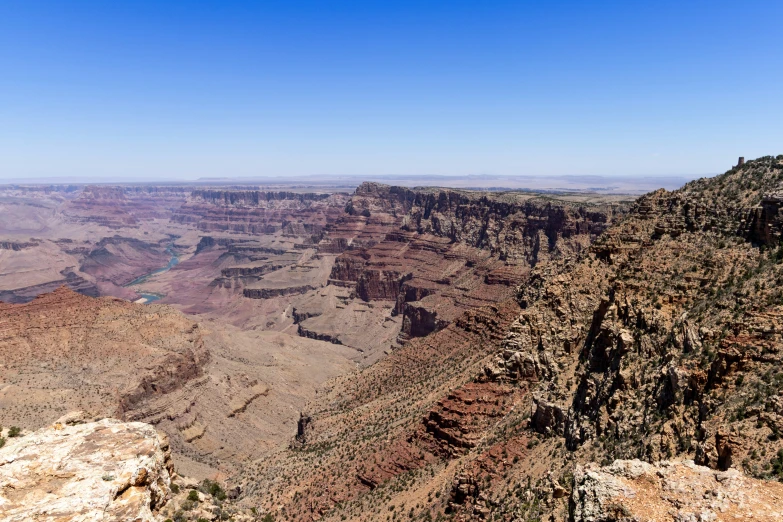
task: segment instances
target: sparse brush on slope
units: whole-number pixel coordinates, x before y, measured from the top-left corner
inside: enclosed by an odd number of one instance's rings
[[[622,458],[654,462],[665,459],[689,459],[718,470],[733,468],[762,479],[778,477],[783,421],[783,331],[783,270],[781,245],[783,193],[783,157],[768,157],[749,162],[718,177],[693,181],[674,193],[660,190],[640,198],[626,217],[608,228],[594,244],[577,256],[558,259],[536,268],[516,296],[521,310],[511,322],[500,321],[501,339],[463,337],[470,347],[453,360],[446,351],[429,356],[423,344],[407,347],[362,374],[339,381],[314,411],[307,443],[325,448],[316,455],[305,450],[276,461],[277,478],[257,474],[268,494],[257,497],[267,507],[281,502],[288,516],[305,517],[309,506],[326,518],[392,519],[386,507],[404,500],[414,519],[443,516],[466,520],[475,517],[506,520],[542,516],[567,517],[572,474],[581,462],[609,463]],[[499,408],[486,423],[480,419],[492,409],[480,402],[500,390],[508,390],[510,408]],[[476,442],[458,451],[448,432],[455,427],[461,438],[475,428]],[[484,387],[478,400],[465,395],[470,386]],[[438,334],[427,338],[441,347],[450,346]],[[442,380],[429,373],[436,360]],[[475,330],[463,319],[462,332]],[[417,362],[408,367],[401,362],[408,358]]]

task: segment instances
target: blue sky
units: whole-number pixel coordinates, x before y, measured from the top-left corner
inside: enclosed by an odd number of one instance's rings
[[[438,174],[697,176],[725,171],[737,158],[783,153],[783,39],[780,35],[783,1],[724,2],[430,1],[152,2],[0,0],[0,179],[35,177],[94,177],[107,180],[172,179],[225,176]]]

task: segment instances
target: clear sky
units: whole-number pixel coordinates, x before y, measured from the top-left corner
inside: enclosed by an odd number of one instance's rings
[[[702,175],[726,171],[740,154],[749,157],[783,153],[783,1],[490,1],[213,1],[68,1],[2,0],[0,4],[0,178],[101,176],[105,180],[198,178],[204,176],[445,174],[558,175]]]

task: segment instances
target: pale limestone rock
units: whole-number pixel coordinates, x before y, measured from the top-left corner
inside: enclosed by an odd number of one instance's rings
[[[595,463],[577,467],[574,474],[574,488],[571,496],[572,522],[601,522],[628,521],[647,522],[680,521],[707,521],[752,520],[768,522],[783,521],[783,484],[750,478],[735,469],[721,472],[686,461],[680,462],[661,462],[655,465],[635,460],[617,460],[611,466],[600,467]]]
[[[95,422],[73,425],[59,424],[10,441],[0,451],[0,519],[7,522],[124,521],[153,522],[157,511],[170,497],[170,456],[167,437],[160,438],[152,426],[138,422],[125,423],[111,418]]]

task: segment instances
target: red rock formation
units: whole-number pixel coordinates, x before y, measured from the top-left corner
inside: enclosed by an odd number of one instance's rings
[[[172,217],[173,222],[193,225],[200,230],[210,232],[218,231],[251,234],[273,234],[282,230],[288,235],[303,236],[318,235],[329,220],[342,213],[347,196],[340,194],[324,194],[280,192],[208,190],[194,190],[185,204],[180,207]]]
[[[336,259],[329,283],[355,287],[357,296],[364,300],[395,300],[395,313],[404,315],[400,342],[442,329],[467,309],[502,300],[511,296],[515,286],[524,281],[531,267],[549,260],[579,253],[624,210],[620,207],[609,205],[584,205],[518,194],[493,194],[431,189],[414,190],[364,182],[351,199],[348,216],[327,227],[325,246],[330,252],[335,250],[335,240],[340,239],[345,251]]]
[[[201,375],[210,354],[205,350],[199,326],[173,310],[159,309],[155,311],[119,299],[86,297],[63,287],[51,293],[42,295],[27,304],[16,305],[0,304],[0,378],[12,387],[4,397],[0,423],[17,422],[21,425],[35,426],[40,420],[23,416],[35,410],[39,416],[55,418],[71,410],[86,410],[107,415],[122,415],[145,401],[180,388],[189,380]],[[32,375],[46,386],[31,396],[20,385]],[[36,369],[31,373],[22,370],[32,363]]]
[[[121,187],[101,186],[87,186],[79,197],[67,203],[63,211],[66,215],[79,222],[91,222],[111,228],[135,227],[139,221],[130,213],[128,207],[129,205],[125,197],[124,191]]]

